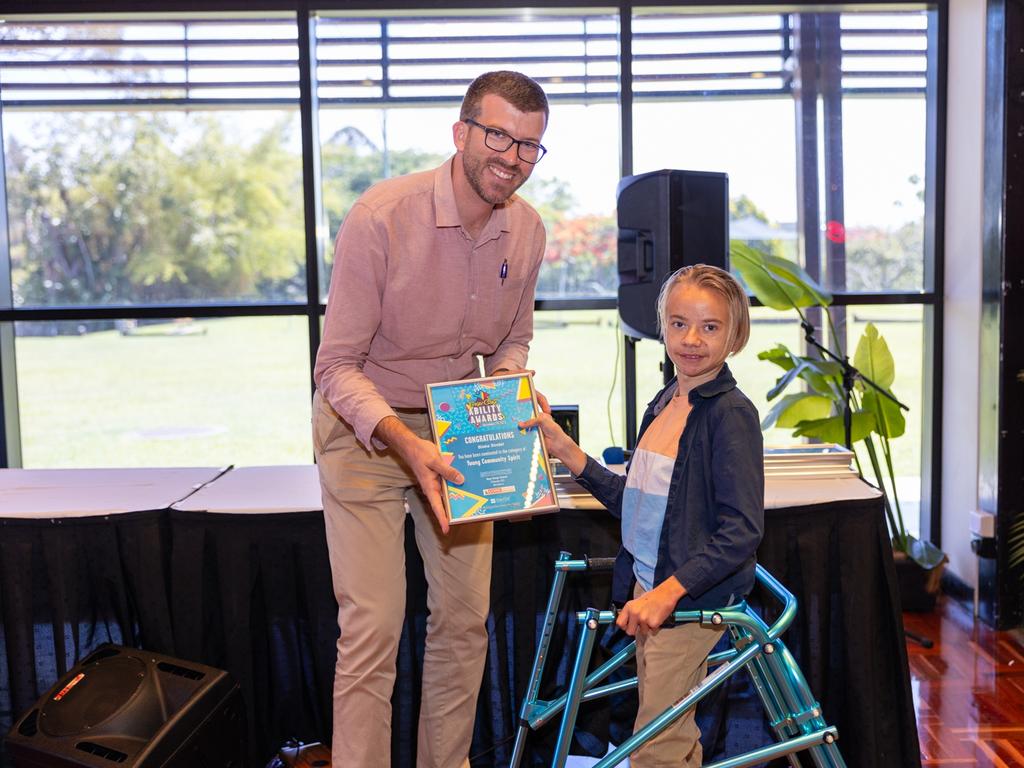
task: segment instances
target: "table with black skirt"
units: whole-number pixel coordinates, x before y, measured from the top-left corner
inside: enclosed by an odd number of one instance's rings
[[[169,507],[218,477],[223,469],[202,467],[157,469],[106,469],[0,470],[0,735],[5,734],[15,718],[31,707],[58,678],[98,646],[107,642],[173,653],[168,583],[167,514]],[[6,753],[0,745],[0,762],[6,763]]]
[[[58,673],[105,641],[134,645],[227,670],[239,681],[246,702],[251,766],[263,766],[289,737],[329,742],[337,608],[334,601],[315,466],[242,468],[227,472],[180,502],[114,516],[105,514],[74,517],[73,530],[56,517],[20,515],[0,493],[0,648],[0,727],[5,728],[58,678]],[[830,724],[838,726],[842,753],[851,768],[918,766],[920,761],[902,622],[880,496],[863,483],[830,485],[818,481],[782,488],[769,482],[765,534],[758,559],[798,597],[798,617],[783,639],[793,652]],[[618,522],[592,504],[570,499],[561,513],[496,523],[489,647],[471,753],[473,766],[507,765],[519,708],[527,683],[558,552],[609,557],[618,550]],[[425,582],[409,526],[406,547],[409,589],[393,704],[393,767],[413,765],[426,615]],[[699,714],[708,760],[770,742],[760,705],[743,686],[741,673],[723,694],[709,701]],[[566,684],[577,635],[575,610],[610,605],[610,574],[587,574],[570,578],[541,693],[544,699]],[[629,693],[582,707],[571,752],[598,756],[631,732],[636,695]],[[528,764],[545,765],[554,746],[555,723],[530,736]],[[628,640],[609,627],[594,654],[605,658]]]

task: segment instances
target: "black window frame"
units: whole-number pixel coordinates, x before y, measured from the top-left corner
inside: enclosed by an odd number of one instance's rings
[[[69,22],[102,16],[106,20],[161,14],[269,13],[294,15],[298,53],[298,102],[302,142],[306,286],[306,302],[224,302],[123,306],[14,307],[11,292],[4,155],[0,156],[0,278],[0,467],[20,466],[20,437],[14,357],[14,322],[174,318],[178,317],[215,318],[247,316],[306,316],[310,350],[310,388],[324,305],[321,300],[320,256],[324,246],[317,227],[322,218],[318,124],[319,100],[314,79],[317,56],[316,17],[320,14],[362,12],[394,13],[437,12],[438,6],[411,1],[341,3],[219,0],[211,3],[169,0],[147,4],[144,9],[131,0],[84,2],[39,0],[28,15],[16,7],[10,13],[11,17],[56,17]],[[941,438],[944,253],[944,210],[948,0],[911,4],[875,1],[848,6],[842,3],[792,2],[764,6],[766,14],[839,13],[848,8],[886,10],[916,9],[928,12],[926,93],[925,287],[924,291],[855,293],[843,290],[834,291],[834,305],[840,313],[851,305],[916,304],[923,306],[926,338],[921,399],[929,410],[922,426],[922,509],[931,513],[921,520],[922,536],[940,545]],[[598,2],[583,4],[555,1],[539,6],[550,11],[618,14],[618,57],[620,77],[618,93],[594,93],[593,100],[617,101],[620,111],[620,172],[624,177],[633,171],[633,104],[639,99],[673,96],[667,93],[635,92],[633,85],[633,10],[658,8],[729,11],[737,3],[659,2]],[[540,298],[534,303],[537,310],[615,309],[614,297],[602,298]],[[451,0],[441,7],[452,12],[480,10],[480,3]],[[4,109],[24,107],[28,103],[0,103],[0,132],[2,136]],[[823,103],[845,93],[826,86],[822,95]],[[523,4],[499,0],[488,8],[520,8]],[[832,160],[826,135],[824,161],[827,175]],[[291,99],[267,99],[260,104],[295,104]],[[802,173],[810,174],[812,159],[804,156]],[[627,380],[626,414],[634,403]],[[723,89],[720,94],[736,96],[750,92]],[[813,178],[817,179],[817,160],[814,156]],[[556,93],[554,103],[567,98]]]

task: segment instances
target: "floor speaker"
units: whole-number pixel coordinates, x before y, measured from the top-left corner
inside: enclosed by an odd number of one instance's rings
[[[153,653],[105,644],[74,667],[13,725],[5,742],[16,768],[243,768],[246,749],[244,708],[237,684],[222,670]]]

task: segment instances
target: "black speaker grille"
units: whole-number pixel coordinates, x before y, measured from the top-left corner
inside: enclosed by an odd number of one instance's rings
[[[202,680],[205,675],[201,671],[166,662],[162,662],[158,664],[158,669],[163,672],[192,680]]]
[[[23,719],[18,728],[18,733],[23,736],[30,737],[35,735],[38,730],[38,723],[39,709],[34,709]]]
[[[40,720],[40,728],[49,736],[70,736],[96,726],[109,718],[125,705],[141,684],[145,676],[145,663],[139,659],[128,656],[105,658],[99,663],[85,667],[80,674],[69,680],[66,686],[43,705]]]
[[[79,750],[97,756],[101,757],[116,763],[124,763],[128,756],[124,753],[92,742],[79,742],[74,746]]]

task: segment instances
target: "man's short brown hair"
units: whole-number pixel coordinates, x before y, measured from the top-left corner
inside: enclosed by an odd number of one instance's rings
[[[510,71],[491,71],[478,76],[469,86],[463,100],[460,112],[460,120],[474,119],[480,115],[482,98],[488,94],[495,94],[504,99],[521,112],[543,112],[546,123],[549,113],[548,102],[545,93],[538,83],[531,78],[518,72]]]

